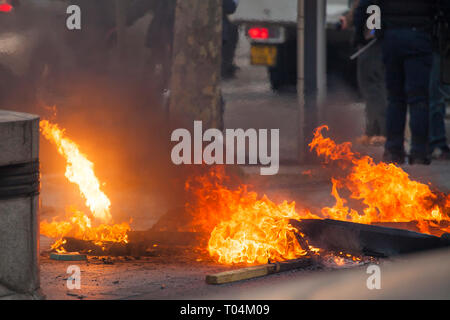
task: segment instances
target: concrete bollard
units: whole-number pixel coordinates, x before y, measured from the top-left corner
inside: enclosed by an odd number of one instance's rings
[[[23,113],[0,110],[0,299],[38,299],[44,297],[40,291],[39,272],[39,217],[38,213],[39,199],[39,116]]]

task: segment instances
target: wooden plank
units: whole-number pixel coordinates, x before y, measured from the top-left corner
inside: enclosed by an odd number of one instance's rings
[[[256,278],[264,276],[271,274],[293,270],[308,267],[313,264],[313,260],[309,257],[304,257],[302,258],[293,260],[289,260],[281,262],[255,266],[232,270],[206,276],[206,283],[211,284],[222,284],[234,282]]]
[[[223,272],[206,276],[206,283],[211,284],[221,284],[240,281],[264,276],[274,272],[276,266],[273,264],[268,264],[264,265],[250,267],[228,271]]]
[[[276,269],[276,273],[294,270],[309,267],[313,265],[317,264],[317,260],[313,257],[310,257],[306,256],[298,259],[284,261],[276,263],[277,268]]]

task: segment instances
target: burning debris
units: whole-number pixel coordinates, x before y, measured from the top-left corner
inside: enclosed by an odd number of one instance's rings
[[[307,245],[302,246],[296,238],[296,229],[289,223],[289,219],[300,219],[304,217],[314,218],[307,210],[299,214],[295,208],[295,203],[282,202],[279,206],[265,196],[259,199],[257,193],[248,191],[247,186],[242,185],[233,191],[225,186],[228,179],[225,175],[222,167],[216,167],[203,176],[195,177],[186,184],[186,189],[194,194],[194,202],[187,205],[187,210],[194,218],[197,227],[209,232],[208,253],[220,263],[227,264],[243,263],[248,264],[262,264],[271,261],[281,261],[298,258],[307,255],[308,250],[317,250]]]
[[[334,208],[322,208],[323,216],[331,219],[368,224],[380,222],[416,222],[418,230],[423,233],[430,233],[430,228],[439,229],[439,235],[449,232],[448,222],[450,222],[450,196],[437,191],[432,191],[428,185],[411,180],[406,172],[396,165],[382,162],[376,164],[371,157],[358,155],[351,150],[351,143],[336,144],[332,139],[323,137],[322,132],[328,126],[322,126],[316,129],[313,140],[309,145],[311,149],[316,151],[317,155],[324,157],[328,162],[332,161],[337,162],[344,171],[349,173],[344,177],[332,179],[333,186],[332,193],[336,200]],[[366,207],[361,213],[345,205],[348,201],[339,194],[339,189],[347,189],[350,193],[350,199],[360,200]]]
[[[182,243],[192,246],[207,254],[217,263],[229,265],[267,265],[271,271],[274,263],[302,259],[313,261],[319,259],[327,265],[345,266],[351,264],[356,265],[365,262],[364,255],[372,253],[345,247],[331,248],[311,237],[311,231],[302,225],[303,221],[324,221],[330,219],[363,224],[401,223],[414,226],[423,233],[442,234],[448,232],[450,196],[434,191],[427,185],[411,180],[402,169],[392,164],[380,163],[376,164],[373,159],[353,152],[350,143],[337,144],[329,138],[325,138],[322,133],[326,126],[316,129],[310,148],[329,162],[336,162],[345,174],[333,180],[332,194],[337,201],[333,208],[324,207],[317,215],[304,208],[298,209],[295,202],[276,204],[265,195],[261,197],[243,184],[232,186],[232,179],[225,174],[224,167],[214,166],[204,174],[193,176],[186,181],[185,188],[190,199],[182,210],[174,210],[176,219],[183,227],[164,228],[164,224],[157,224],[149,231],[133,232],[127,223],[113,224],[108,197],[102,192],[91,162],[79,150],[77,144],[65,136],[65,131],[47,121],[41,121],[41,133],[58,147],[58,151],[67,161],[66,176],[71,182],[77,184],[90,210],[89,215],[74,208],[68,208],[65,220],[41,223],[41,233],[57,240],[52,247],[56,252],[75,251],[86,251],[96,255],[116,251],[124,255],[136,250],[141,254],[166,242],[170,246]],[[350,199],[358,200],[366,206],[361,213],[345,205],[348,201],[338,192],[346,188],[350,193]],[[433,238],[430,243],[442,243]]]
[[[393,164],[382,163],[377,164],[368,156],[362,156],[352,151],[350,143],[336,144],[333,140],[323,137],[322,132],[327,126],[322,126],[317,129],[310,147],[329,162],[334,161],[338,162],[344,172],[350,172],[342,178],[332,178],[332,194],[336,199],[336,205],[332,208],[323,208],[319,216],[305,209],[297,210],[294,202],[290,203],[275,204],[265,196],[259,198],[255,192],[248,191],[247,186],[242,185],[233,190],[225,186],[227,178],[221,168],[215,168],[203,176],[195,178],[186,184],[187,189],[194,193],[194,202],[187,207],[199,227],[211,233],[208,245],[208,251],[219,263],[228,264],[244,263],[249,264],[275,262],[299,258],[303,256],[320,255],[326,254],[323,250],[313,247],[307,240],[300,227],[294,227],[288,220],[321,219],[325,218],[367,224],[400,222],[415,223],[422,233],[430,233],[431,228],[439,230],[438,235],[448,232],[449,212],[449,196],[432,190],[427,185],[411,180],[406,172]],[[337,191],[342,188],[347,188],[351,193],[350,198],[361,201],[366,207],[361,213],[344,205],[348,202]],[[350,260],[357,261],[359,258],[352,256]],[[430,240],[440,243],[439,239]]]

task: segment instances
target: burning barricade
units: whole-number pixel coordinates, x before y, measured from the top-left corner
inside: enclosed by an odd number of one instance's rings
[[[347,261],[358,263],[362,261],[361,255],[383,256],[447,245],[437,237],[449,231],[450,197],[410,178],[406,172],[393,164],[377,163],[370,157],[360,155],[352,151],[350,143],[337,144],[331,139],[322,135],[327,126],[317,128],[309,147],[327,162],[336,162],[343,173],[332,179],[332,195],[337,203],[332,207],[325,207],[319,212],[314,213],[305,208],[297,208],[295,202],[284,202],[277,204],[264,195],[260,196],[243,184],[232,187],[223,167],[212,167],[203,174],[193,176],[186,181],[185,188],[191,198],[176,218],[186,222],[183,227],[170,231],[153,228],[148,245],[153,247],[158,246],[158,237],[165,235],[173,239],[175,233],[193,236],[192,241],[180,240],[206,252],[216,263],[228,265],[261,265],[301,259],[319,259],[331,261],[337,265],[344,265]],[[64,252],[68,242],[74,243],[74,239],[88,241],[105,252],[108,246],[115,243],[127,245],[131,238],[141,240],[127,223],[113,224],[109,198],[102,192],[91,162],[80,151],[76,143],[66,137],[64,130],[47,121],[41,121],[41,131],[44,137],[56,145],[58,151],[67,161],[65,177],[76,184],[90,211],[89,215],[74,208],[68,210],[65,220],[43,221],[41,225],[41,233],[56,240],[52,248],[59,252]],[[341,195],[343,189],[352,201],[359,201],[365,206],[361,212],[347,205],[349,200]],[[421,239],[416,233],[404,230],[400,233],[395,233],[392,228],[384,228],[383,223],[406,229],[413,229],[425,234]],[[351,236],[342,241],[338,239],[343,233]],[[87,250],[99,254],[94,247]],[[405,243],[396,247],[392,243]],[[411,245],[413,237],[416,241]]]

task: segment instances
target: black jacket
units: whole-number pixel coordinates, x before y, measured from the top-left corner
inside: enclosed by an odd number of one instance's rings
[[[237,5],[235,1],[233,0],[223,0],[223,13],[224,15],[228,15],[232,14],[236,11],[237,7]]]
[[[450,22],[450,0],[438,0],[438,7],[442,16],[442,18],[448,22]]]
[[[434,22],[434,19],[437,13],[437,2],[440,0],[378,0],[381,10],[383,28],[390,29],[395,28],[412,27],[431,30]]]
[[[223,41],[227,41],[231,38],[230,34],[232,31],[232,27],[231,23],[228,18],[228,15],[232,14],[236,11],[237,7],[236,1],[232,0],[223,0]]]

